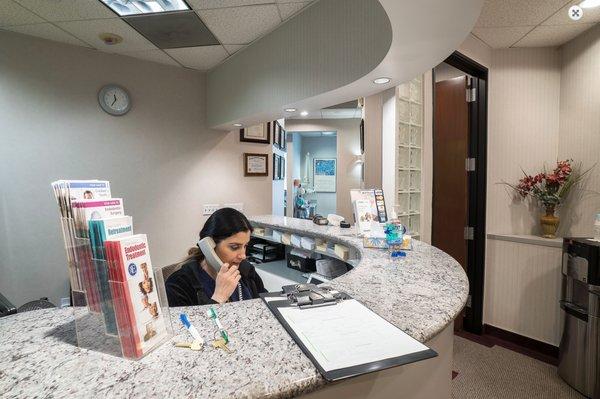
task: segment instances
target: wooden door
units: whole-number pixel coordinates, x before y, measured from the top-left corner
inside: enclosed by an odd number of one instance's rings
[[[468,156],[469,140],[469,112],[466,98],[467,76],[460,77],[435,83],[434,133],[433,138],[433,203],[432,244],[450,255],[459,262],[466,272],[467,264],[468,245],[464,235],[464,230],[468,223],[468,178],[465,166],[465,161]],[[459,316],[455,322],[455,328],[462,329],[462,317]]]

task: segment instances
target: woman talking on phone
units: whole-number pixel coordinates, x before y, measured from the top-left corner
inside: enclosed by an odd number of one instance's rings
[[[208,219],[200,232],[200,243],[188,251],[188,257],[183,261],[180,269],[172,274],[165,283],[169,307],[211,304],[257,298],[259,293],[266,292],[262,281],[251,264],[246,260],[246,249],[253,229],[247,218],[240,212],[231,208],[222,208],[213,213]],[[206,241],[215,246],[213,253],[206,249]],[[205,255],[202,251],[210,253]]]

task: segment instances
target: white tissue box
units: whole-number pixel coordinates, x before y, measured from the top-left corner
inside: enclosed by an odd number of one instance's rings
[[[291,241],[291,245],[295,247],[301,247],[301,236],[295,234],[291,234],[290,241]]]
[[[282,236],[282,232],[275,230],[272,231],[272,236],[273,240],[277,242],[281,242]]]
[[[302,237],[301,240],[301,245],[299,245],[303,248],[311,251],[315,249],[316,246],[315,241],[314,239],[307,237]]]

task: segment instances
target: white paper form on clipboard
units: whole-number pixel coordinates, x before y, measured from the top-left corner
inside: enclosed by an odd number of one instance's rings
[[[296,306],[290,305],[288,301],[267,301],[267,305],[287,331],[328,381],[332,381],[406,364],[435,357],[437,353],[405,333],[354,299],[346,299],[335,305],[302,310]]]

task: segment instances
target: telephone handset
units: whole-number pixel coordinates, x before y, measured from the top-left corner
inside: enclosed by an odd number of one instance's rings
[[[223,264],[223,263],[219,257],[216,253],[214,249],[217,246],[212,237],[208,236],[199,241],[198,245],[204,256],[208,265],[210,265],[218,274]],[[238,296],[239,300],[243,300],[243,293],[242,289],[241,282],[238,282]]]
[[[208,264],[218,273],[222,267],[223,263],[214,250],[216,245],[212,237],[209,236],[202,239],[197,243],[204,256]]]

